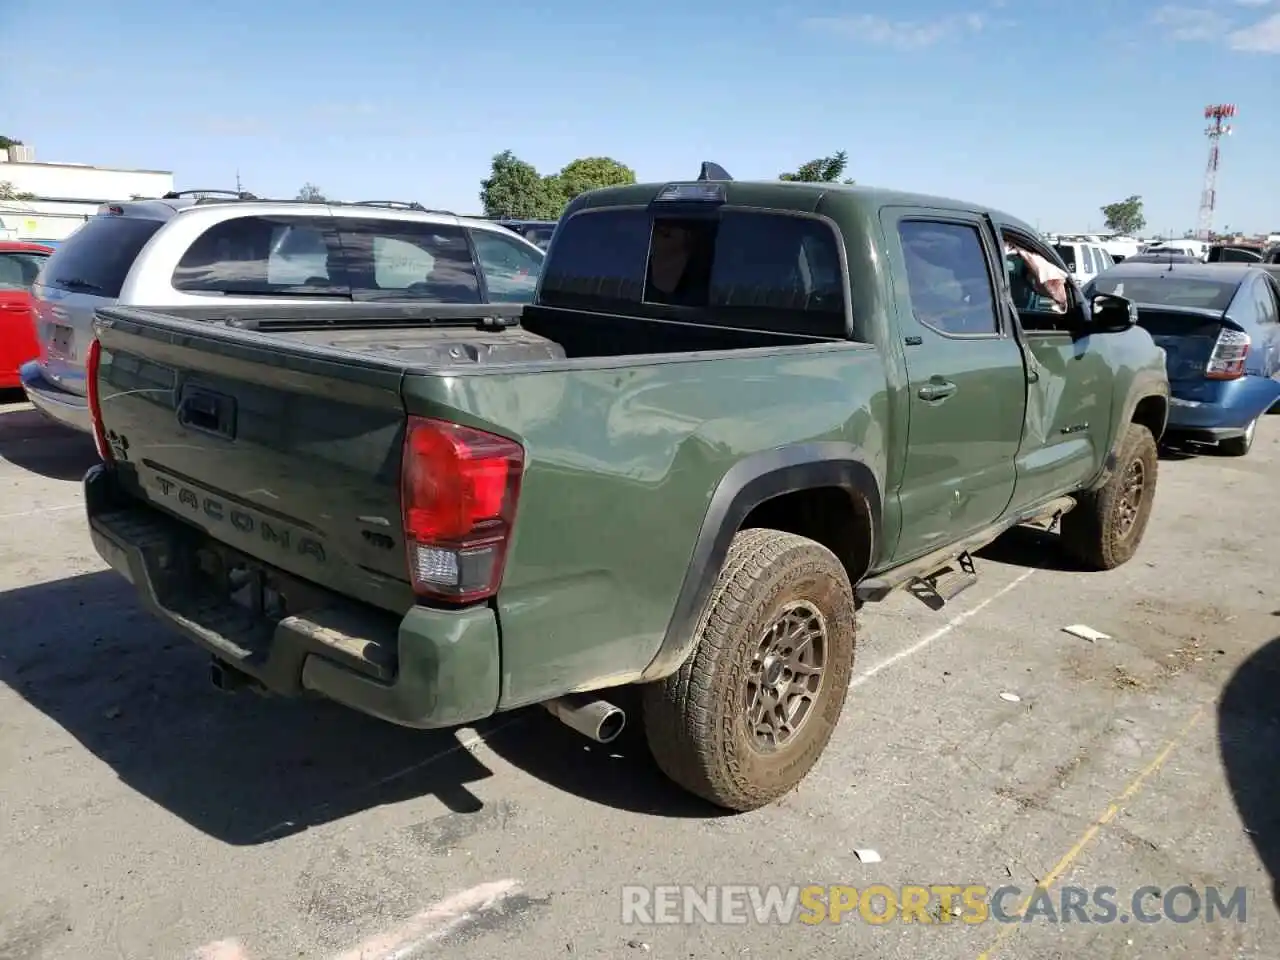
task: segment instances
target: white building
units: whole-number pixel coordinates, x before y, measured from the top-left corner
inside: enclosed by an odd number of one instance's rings
[[[33,195],[34,199],[0,200],[0,238],[56,242],[65,239],[104,203],[140,197],[159,197],[173,189],[173,175],[171,171],[137,170],[97,167],[85,164],[37,162],[31,145],[16,145],[0,153],[0,184],[7,184],[15,195]]]

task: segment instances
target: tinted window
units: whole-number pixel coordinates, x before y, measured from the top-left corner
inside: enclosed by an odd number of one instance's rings
[[[10,252],[0,251],[0,290],[30,290],[41,267],[45,262],[48,255],[31,252]]]
[[[653,305],[659,314],[667,306],[701,310],[698,322],[729,324],[836,337],[845,336],[844,288],[836,235],[828,225],[813,218],[724,208],[710,215],[652,217],[648,211],[617,209],[577,213],[559,226],[555,254],[545,267],[541,298],[543,304],[600,309]]]
[[[496,302],[531,302],[542,263],[542,257],[526,245],[492,231],[476,229],[471,231],[477,257],[484,275],[489,300]]]
[[[907,220],[900,223],[898,228],[903,250],[913,311],[920,323],[950,335],[992,334],[998,332],[998,318],[990,275],[980,233],[976,227],[962,224]]]
[[[338,230],[352,295],[357,299],[370,300],[406,299],[448,303],[480,303],[481,299],[478,278],[470,247],[462,229],[455,225],[412,221],[339,219]]]
[[[57,288],[111,298],[117,297],[138,253],[162,225],[162,221],[103,214],[89,219],[59,246],[51,256],[41,282]]]
[[[1215,311],[1225,311],[1236,291],[1238,284],[1233,281],[1219,281],[1207,279],[1180,277],[1173,273],[1161,273],[1156,275],[1136,277],[1110,273],[1094,281],[1094,292],[1101,294],[1112,294],[1125,297],[1140,305],[1193,307]]]
[[[171,280],[175,289],[195,293],[221,293],[253,296],[346,295],[347,291],[335,254],[335,241],[326,219],[259,216],[233,218],[214,225],[200,235],[182,257]]]
[[[541,299],[547,305],[604,309],[639,304],[643,291],[651,225],[647,210],[609,210],[578,212],[562,225],[555,254],[545,263]]]
[[[1054,248],[1061,258],[1070,272],[1077,272],[1076,247],[1072,244],[1055,244]]]
[[[721,220],[710,273],[709,299],[712,306],[776,309],[828,317],[826,331],[835,336],[843,332],[844,314],[842,274],[835,236],[830,227],[813,218],[726,211]]]

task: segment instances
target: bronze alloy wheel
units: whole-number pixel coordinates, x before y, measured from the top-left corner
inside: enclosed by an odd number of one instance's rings
[[[746,726],[751,731],[753,745],[763,752],[771,752],[788,744],[799,732],[812,713],[822,688],[827,650],[827,625],[822,613],[808,601],[800,600],[787,604],[760,638],[758,648],[746,676]]]

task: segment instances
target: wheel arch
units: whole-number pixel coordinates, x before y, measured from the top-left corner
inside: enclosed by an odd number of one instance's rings
[[[1126,396],[1121,416],[1115,420],[1109,447],[1098,474],[1088,486],[1088,490],[1095,491],[1104,486],[1117,466],[1120,452],[1129,425],[1135,423],[1146,426],[1158,444],[1162,438],[1167,426],[1170,393],[1167,380],[1153,376],[1138,379]]]
[[[834,441],[793,445],[752,455],[738,462],[720,479],[709,501],[662,644],[640,678],[644,682],[660,679],[678,670],[696,643],[697,623],[707,603],[734,536],[746,527],[772,526],[809,537],[834,550],[854,584],[871,568],[881,544],[882,498],[877,477],[852,444]]]

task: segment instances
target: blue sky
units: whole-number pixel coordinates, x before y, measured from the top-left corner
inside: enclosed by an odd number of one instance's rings
[[[175,170],[178,187],[231,187],[238,167],[246,187],[262,195],[293,195],[305,180],[340,198],[414,199],[463,212],[479,211],[478,186],[494,154],[508,147],[547,173],[580,156],[609,155],[629,165],[643,181],[694,175],[702,159],[715,159],[737,178],[771,177],[817,155],[845,149],[858,182],[961,197],[999,207],[1050,230],[1100,228],[1099,206],[1137,192],[1145,198],[1149,232],[1194,226],[1207,148],[1202,107],[1217,101],[1239,105],[1235,135],[1224,142],[1216,226],[1280,231],[1280,0],[1188,0],[1184,6],[1121,0],[953,0],[818,0],[801,8],[770,0],[534,4],[492,0],[474,5],[414,0],[324,4],[291,0],[225,0],[221,4],[148,0],[0,0],[0,36],[7,38],[0,76],[0,132],[36,145],[38,159]]]

